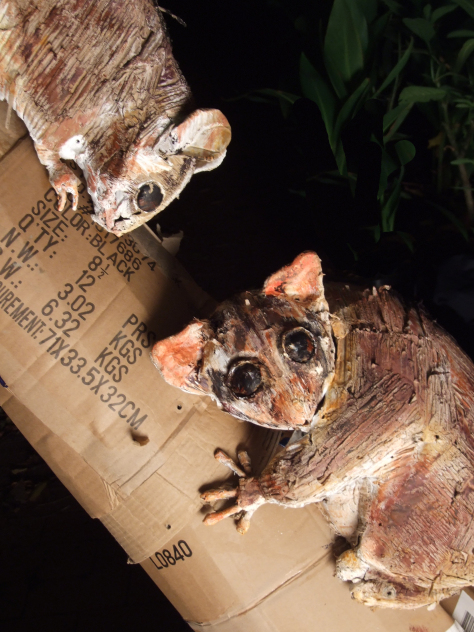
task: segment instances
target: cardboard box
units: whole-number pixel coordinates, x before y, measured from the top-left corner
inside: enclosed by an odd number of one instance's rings
[[[451,615],[459,627],[459,631],[472,632],[474,629],[474,587],[467,587],[462,590],[460,594],[446,599],[441,602],[442,607]]]
[[[335,578],[331,546],[333,536],[315,505],[296,510],[267,505],[257,511],[248,534],[240,537],[230,519],[212,528],[203,526],[199,489],[229,477],[226,470],[212,458],[217,445],[233,454],[237,445],[247,445],[257,471],[278,447],[279,433],[241,423],[219,410],[209,399],[183,393],[165,384],[147,357],[154,340],[175,332],[195,315],[206,311],[211,301],[169,255],[144,232],[137,234],[143,253],[129,234],[118,239],[95,226],[86,215],[91,203],[84,195],[81,200],[82,213],[73,213],[69,207],[61,216],[55,210],[56,198],[28,138],[9,152],[0,163],[0,375],[6,385],[1,395],[4,408],[26,437],[91,515],[100,519],[135,562],[139,562],[195,630],[279,632],[325,630],[377,632],[447,632],[453,621],[443,609],[408,611],[371,610],[350,600],[349,587]]]

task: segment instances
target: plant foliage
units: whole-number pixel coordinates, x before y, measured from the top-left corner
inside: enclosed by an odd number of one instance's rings
[[[434,205],[466,237],[466,226],[474,225],[474,205],[470,180],[474,167],[474,98],[473,89],[474,67],[474,0],[433,0],[431,4],[423,0],[408,0],[400,4],[394,0],[334,0],[329,15],[315,26],[304,13],[295,17],[294,24],[303,37],[299,66],[300,95],[266,91],[267,96],[277,96],[286,102],[286,116],[301,95],[310,100],[319,108],[338,173],[309,174],[307,178],[334,183],[346,182],[355,197],[367,180],[362,159],[353,151],[348,153],[347,137],[364,116],[370,123],[361,142],[373,144],[378,166],[369,176],[378,182],[369,186],[374,192],[379,217],[368,227],[377,241],[383,233],[397,233],[397,211],[401,199],[412,194],[404,179],[416,156],[415,146],[410,137],[410,122],[415,112],[426,119],[434,130],[432,137],[426,139],[434,160],[435,188],[439,195],[448,192],[455,197],[461,191],[466,211],[456,214],[439,204]],[[414,241],[402,231],[398,231],[402,243],[412,249]],[[289,1],[278,3],[290,13]]]

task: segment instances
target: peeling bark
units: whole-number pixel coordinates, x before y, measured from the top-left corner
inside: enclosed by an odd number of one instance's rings
[[[73,195],[73,204],[77,206],[79,180],[62,159],[73,159],[83,170],[95,209],[93,220],[118,235],[137,227],[165,208],[181,191],[195,172],[214,168],[223,160],[230,137],[230,128],[224,116],[217,110],[191,110],[192,102],[190,90],[173,57],[170,43],[161,15],[150,0],[138,0],[132,3],[115,0],[0,0],[0,99],[6,99],[24,121],[34,141],[39,158],[48,169],[51,181],[59,196],[61,209],[65,207],[67,192]],[[146,206],[141,204],[144,195],[148,197]]]

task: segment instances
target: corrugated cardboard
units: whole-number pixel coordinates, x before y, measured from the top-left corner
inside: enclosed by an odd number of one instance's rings
[[[1,197],[0,203],[0,323],[1,375],[11,394],[38,417],[54,435],[92,467],[106,489],[108,501],[99,514],[135,561],[147,558],[155,549],[157,540],[166,541],[171,534],[183,527],[200,504],[195,489],[194,469],[205,456],[212,455],[212,448],[202,431],[207,422],[208,402],[199,397],[186,396],[163,381],[148,359],[153,340],[172,333],[191,318],[197,309],[178,285],[154,261],[141,254],[131,238],[117,240],[99,229],[83,214],[67,210],[60,216],[55,210],[56,199],[28,139],[5,157],[0,166]],[[232,424],[216,424],[222,428],[219,439],[231,446]],[[245,440],[247,427],[236,422]],[[206,475],[216,476],[216,463]],[[141,536],[135,535],[140,525]],[[133,521],[132,533],[127,529]]]
[[[469,606],[468,610],[474,622],[474,587],[467,587],[462,590],[459,594],[446,599],[441,602],[442,606],[452,617],[464,593],[463,601]],[[464,599],[467,597],[469,599]]]
[[[203,631],[209,628],[221,632],[267,632],[328,630],[371,632],[447,632],[454,622],[438,607],[430,613],[426,608],[417,610],[400,610],[370,609],[352,600],[350,596],[350,585],[335,578],[335,562],[331,548],[332,534],[315,505],[294,511],[271,505],[259,509],[247,534],[239,537],[231,520],[212,528],[206,527],[198,516],[163,548],[171,552],[177,544],[184,541],[183,549],[193,554],[165,568],[163,550],[142,565],[155,582],[196,631]]]
[[[372,611],[350,600],[349,587],[335,578],[331,548],[332,535],[315,505],[294,511],[266,505],[257,512],[247,536],[239,536],[231,519],[212,528],[203,526],[199,489],[229,477],[226,470],[212,458],[216,445],[233,453],[240,443],[248,447],[257,470],[276,448],[280,434],[239,422],[218,410],[209,399],[185,394],[165,384],[147,357],[153,340],[176,331],[194,315],[206,310],[209,300],[169,256],[142,231],[141,253],[129,235],[118,240],[94,226],[85,213],[56,213],[54,193],[28,139],[11,150],[0,163],[0,374],[6,385],[1,397],[6,410],[27,438],[91,515],[99,517],[136,563],[140,562],[195,630],[249,631],[308,632],[315,629],[345,631],[446,632],[453,622],[444,611]],[[90,202],[83,196],[81,205],[86,213]]]

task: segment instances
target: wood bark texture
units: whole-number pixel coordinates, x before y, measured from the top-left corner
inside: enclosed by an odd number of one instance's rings
[[[212,490],[202,495],[206,503],[232,497],[234,505],[208,515],[205,522],[212,524],[229,515],[238,516],[238,529],[245,533],[254,510],[266,502],[296,508],[316,501],[336,532],[346,538],[351,547],[337,559],[337,574],[342,580],[354,582],[352,597],[370,606],[409,608],[430,605],[474,582],[474,365],[451,337],[418,307],[408,306],[387,287],[365,290],[340,284],[323,286],[320,262],[315,253],[306,253],[267,281],[262,292],[246,293],[221,305],[209,321],[195,322],[178,335],[157,343],[153,354],[155,364],[169,382],[184,389],[211,394],[224,409],[241,418],[272,427],[304,429],[306,433],[273,458],[260,476],[250,476],[248,463],[235,490]],[[235,366],[249,369],[236,380]],[[226,465],[222,451],[215,456]]]
[[[0,99],[5,99],[24,121],[34,141],[39,158],[48,169],[51,181],[60,199],[60,209],[64,208],[68,192],[73,196],[73,205],[77,208],[79,180],[64,160],[74,160],[83,171],[94,206],[93,219],[106,229],[120,235],[147,221],[176,198],[194,173],[216,167],[223,160],[230,137],[230,126],[219,110],[192,110],[191,92],[172,55],[171,46],[161,14],[149,0],[0,0]]]

